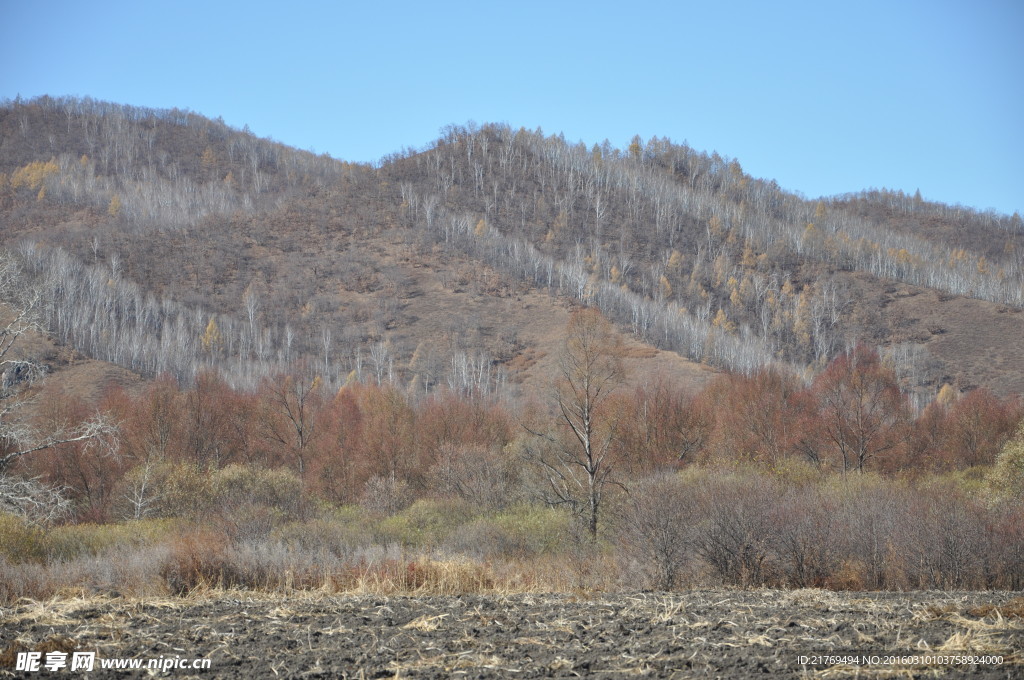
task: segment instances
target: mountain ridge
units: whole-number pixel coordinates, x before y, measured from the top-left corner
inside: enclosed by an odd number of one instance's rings
[[[38,280],[53,283],[54,269],[118,289],[117,334],[142,357],[165,352],[170,338],[182,346],[178,363],[122,357],[118,362],[148,374],[168,369],[185,379],[203,367],[218,367],[244,382],[300,356],[321,363],[327,380],[339,384],[355,371],[363,379],[492,390],[510,382],[541,382],[520,370],[545,349],[516,337],[532,320],[521,298],[540,292],[552,301],[595,306],[641,341],[716,368],[749,372],[774,363],[812,371],[858,341],[878,345],[899,367],[905,386],[923,406],[945,382],[964,390],[983,384],[1002,394],[1024,391],[1024,367],[1014,355],[1012,334],[1023,329],[1021,219],[931,203],[898,192],[872,191],[809,202],[744,173],[739,163],[661,139],[635,140],[627,150],[566,144],[564,139],[498,125],[448,126],[432,145],[387,156],[376,166],[351,164],[286,147],[185,111],[157,111],[68,98],[44,99],[0,105],[0,215],[4,247],[22,247]],[[95,311],[77,321],[51,308],[51,324],[62,341],[78,345],[100,321]],[[213,320],[225,341],[211,350],[199,341]],[[993,362],[967,351],[978,333],[986,337],[979,351]],[[71,309],[90,304],[80,299],[63,302]],[[943,307],[957,310],[948,322]],[[49,253],[59,247],[69,260]]]

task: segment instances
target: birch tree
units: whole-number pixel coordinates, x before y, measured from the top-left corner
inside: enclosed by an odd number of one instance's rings
[[[621,340],[610,323],[596,310],[588,308],[575,313],[568,323],[559,361],[559,374],[553,386],[561,436],[534,433],[547,441],[547,446],[528,450],[528,455],[542,468],[547,484],[545,499],[553,505],[567,505],[584,520],[591,537],[596,538],[600,511],[606,488],[617,484],[613,476],[612,445],[615,438],[615,419],[606,407],[610,396],[624,381],[625,375],[621,359]]]
[[[49,498],[56,503],[61,494],[48,492],[37,480],[19,480],[10,473],[16,462],[29,455],[65,444],[84,442],[112,449],[116,446],[116,427],[106,415],[98,414],[82,423],[58,423],[45,431],[32,425],[23,415],[23,408],[27,403],[24,389],[45,375],[45,367],[21,351],[19,346],[29,333],[43,331],[40,320],[42,301],[39,292],[27,286],[17,259],[9,252],[0,252],[0,317],[7,322],[0,326],[0,507],[34,516],[42,498]]]

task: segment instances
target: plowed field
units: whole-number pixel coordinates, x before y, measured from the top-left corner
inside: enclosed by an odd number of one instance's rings
[[[162,677],[237,678],[386,678],[697,677],[1024,677],[1024,599],[1013,593],[837,593],[821,591],[733,591],[717,590],[664,594],[639,594],[382,597],[301,594],[273,596],[234,592],[167,600],[69,599],[43,603],[25,601],[0,611],[0,677],[44,677],[57,674],[46,669],[27,674],[14,669],[17,651],[91,651],[97,654],[96,670],[88,677],[150,677],[148,671],[101,670],[102,659],[210,659],[209,670],[171,669]]]

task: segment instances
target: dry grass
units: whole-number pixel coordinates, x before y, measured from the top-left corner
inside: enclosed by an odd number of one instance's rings
[[[421,616],[402,627],[405,629],[414,629],[424,631],[434,631],[441,627],[444,618],[448,616],[447,614],[432,616]]]
[[[116,550],[112,553],[47,563],[0,564],[0,605],[25,602],[78,601],[101,595],[152,598],[171,596],[179,598],[208,597],[235,590],[256,593],[295,595],[302,592],[363,595],[419,595],[504,594],[538,592],[581,592],[616,589],[614,564],[596,563],[583,570],[570,556],[548,555],[533,561],[508,561],[492,564],[461,557],[402,556],[384,548],[359,550],[348,558],[291,551],[281,546],[265,546],[259,549],[231,545],[215,532],[201,531],[179,536],[169,544]]]
[[[990,617],[1024,619],[1024,597],[1018,597],[1002,605],[996,605],[989,603],[970,608],[967,612],[970,616],[982,618]]]

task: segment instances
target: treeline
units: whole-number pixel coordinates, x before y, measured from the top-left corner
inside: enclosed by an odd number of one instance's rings
[[[1021,588],[1024,584],[1020,462],[1024,455],[1023,406],[979,389],[960,396],[948,390],[916,418],[899,392],[893,372],[871,351],[861,348],[841,356],[808,386],[779,372],[721,376],[696,396],[664,382],[615,390],[593,410],[593,438],[609,441],[608,475],[597,536],[588,536],[582,503],[552,502],[550,473],[538,463],[538,448],[578,446],[564,420],[541,404],[514,405],[497,399],[446,392],[414,396],[388,385],[353,384],[332,391],[309,369],[273,376],[251,392],[234,390],[213,373],[202,374],[189,388],[166,376],[131,393],[112,389],[97,404],[80,403],[50,384],[37,397],[39,426],[85,419],[99,407],[120,425],[118,453],[101,455],[82,442],[24,457],[17,472],[68,498],[70,515],[50,529],[30,512],[0,515],[1,597],[39,596],[50,584],[98,580],[97,563],[117,553],[128,587],[183,591],[208,586],[346,588],[364,578],[388,578],[397,589],[452,589],[678,587],[709,583],[840,588]],[[465,580],[450,581],[452,564]]]
[[[548,476],[530,463],[545,446],[572,449],[575,436],[545,403],[514,403],[496,396],[443,389],[430,394],[391,385],[351,381],[340,389],[327,386],[314,365],[301,364],[299,370],[263,378],[255,390],[235,390],[218,374],[207,371],[185,386],[167,374],[132,393],[114,389],[96,404],[77,403],[55,385],[48,385],[39,397],[40,427],[83,420],[98,410],[109,414],[120,430],[119,454],[115,458],[90,456],[87,442],[35,456],[28,477],[38,476],[73,493],[77,519],[112,521],[158,513],[160,490],[170,482],[230,466],[285,470],[297,477],[308,496],[336,505],[359,503],[375,492],[395,494],[395,508],[419,498],[453,495],[502,507],[543,495]],[[1024,415],[1020,399],[1001,399],[982,387],[960,395],[947,385],[932,404],[917,414],[899,388],[895,372],[876,353],[861,345],[837,358],[809,384],[778,370],[722,375],[693,397],[667,381],[616,390],[589,412],[592,439],[608,440],[610,483],[628,487],[648,477],[690,466],[749,464],[768,472],[799,463],[823,476],[873,472],[907,479],[948,474],[977,478],[991,468]],[[125,504],[140,478],[160,472],[163,483],[145,482],[154,497],[128,512]]]
[[[1019,255],[1020,219],[1000,219],[959,209],[945,218],[962,218],[959,229],[983,223],[990,233],[995,220],[1002,253],[991,257],[920,237],[925,230],[893,230],[889,221],[848,209],[849,200],[810,202],[779,190],[774,184],[748,177],[738,163],[660,139],[635,140],[626,152],[606,144],[589,150],[556,137],[499,125],[452,127],[429,149],[390,157],[380,170],[401,184],[410,224],[457,233],[459,221],[467,232],[481,219],[506,239],[536,248],[533,281],[558,268],[577,273],[580,290],[621,289],[657,311],[646,316],[683,315],[688,324],[712,325],[742,340],[750,354],[768,356],[800,364],[823,363],[855,342],[858,330],[851,320],[857,307],[843,273],[856,271],[958,294],[1020,306],[1022,270]],[[611,316],[624,320],[607,305],[598,304]],[[647,339],[665,342],[654,332]]]
[[[748,327],[739,328],[720,312],[713,319],[701,312],[694,314],[667,303],[662,296],[654,300],[612,280],[603,280],[593,274],[592,259],[577,245],[570,260],[558,260],[523,238],[511,237],[492,227],[483,219],[474,222],[470,214],[449,212],[428,197],[424,202],[411,188],[403,187],[404,202],[414,220],[419,217],[417,207],[422,210],[422,223],[416,220],[425,235],[420,244],[438,245],[452,252],[466,254],[537,288],[555,295],[567,297],[583,305],[593,306],[638,337],[659,347],[677,352],[692,359],[730,370],[749,373],[781,361],[767,344]]]
[[[299,485],[310,513],[323,502],[338,505],[365,503],[393,510],[408,506],[416,498],[462,492],[483,503],[490,494],[499,506],[516,502],[520,491],[509,486],[499,493],[485,487],[509,483],[503,450],[515,438],[517,426],[509,407],[498,400],[468,397],[449,391],[418,398],[389,385],[355,383],[330,391],[311,369],[297,373],[277,374],[263,380],[255,391],[236,391],[215,373],[202,373],[191,387],[183,388],[169,375],[150,382],[137,395],[115,389],[96,404],[77,403],[58,387],[48,388],[40,397],[39,411],[43,421],[83,417],[99,408],[119,424],[119,451],[116,457],[93,457],[85,444],[37,455],[27,475],[68,490],[75,497],[76,519],[101,522],[187,514],[190,501],[175,495],[209,475],[232,466],[253,470],[278,470]]]
[[[871,189],[834,197],[830,203],[838,208],[875,222],[884,222],[893,229],[913,233],[932,241],[942,241],[954,249],[966,249],[994,261],[1009,259],[1019,263],[1024,254],[1020,248],[1020,236],[1024,231],[1024,222],[1018,213],[1009,216],[990,210],[981,212],[961,205],[952,205],[924,200],[918,192],[913,195],[885,189]]]
[[[349,381],[398,385],[426,393],[441,386],[461,394],[492,394],[504,390],[505,372],[484,352],[456,345],[447,354],[425,348],[408,358],[398,358],[387,341],[335,345],[328,327],[321,327],[316,335],[299,332],[289,324],[267,324],[259,293],[249,288],[242,295],[242,317],[217,313],[145,292],[142,287],[122,276],[118,258],[108,265],[88,265],[61,250],[25,243],[16,253],[0,252],[0,258],[18,272],[9,287],[32,297],[41,321],[58,342],[94,358],[115,363],[149,378],[168,373],[183,385],[191,385],[202,372],[217,371],[234,389],[252,390],[266,377],[280,373],[298,362],[313,365],[325,387],[335,389]]]
[[[341,505],[356,503],[383,488],[402,497],[398,505],[422,498],[455,494],[468,500],[506,506],[524,500],[546,483],[521,453],[572,436],[543,404],[518,405],[496,398],[443,390],[428,396],[390,386],[353,382],[339,389],[327,389],[313,365],[301,371],[277,374],[262,381],[255,391],[234,390],[216,373],[201,373],[194,385],[182,386],[169,374],[144,386],[137,395],[115,389],[98,404],[75,404],[59,387],[50,385],[42,392],[39,412],[59,423],[100,410],[109,413],[121,429],[118,457],[97,459],[74,447],[37,455],[32,472],[74,492],[77,517],[105,521],[148,515],[160,506],[155,500],[126,514],[127,487],[144,473],[183,478],[232,465],[285,470],[297,477],[308,496]],[[694,397],[665,382],[618,390],[592,414],[596,436],[609,438],[614,479],[627,487],[646,477],[693,465],[751,464],[769,472],[798,462],[823,475],[874,472],[906,478],[951,473],[977,476],[992,466],[1024,413],[1020,400],[1001,399],[981,388],[959,396],[948,388],[922,413],[916,415],[899,389],[894,373],[873,351],[860,347],[835,359],[810,385],[779,371],[722,375]],[[163,484],[150,484],[155,499]]]
[[[0,102],[0,149],[5,173],[0,190],[22,192],[63,203],[94,206],[140,229],[176,229],[199,223],[206,218],[273,206],[293,193],[334,184],[349,165],[257,137],[247,130],[238,130],[186,110],[166,110],[120,105],[83,98],[43,96],[26,101]]]
[[[43,97],[0,107],[6,175],[0,183],[6,201],[51,201],[90,204],[114,224],[193,230],[186,239],[189,249],[222,251],[223,228],[249,232],[255,253],[272,244],[284,260],[299,251],[316,258],[317,269],[332,270],[319,256],[338,241],[321,236],[354,227],[377,234],[403,220],[408,243],[430,247],[439,241],[473,257],[484,256],[521,279],[584,300],[654,343],[731,369],[749,371],[776,361],[819,367],[871,331],[870,310],[862,309],[850,272],[858,271],[944,291],[1021,306],[1021,219],[934,204],[896,192],[876,191],[811,202],[745,174],[738,162],[662,139],[635,140],[623,151],[607,143],[588,149],[556,137],[500,125],[450,126],[431,147],[394,154],[373,170],[294,150],[186,111],[125,107],[84,99]],[[157,263],[141,264],[132,271],[148,289],[169,284]],[[229,256],[243,287],[258,273],[251,263]],[[109,250],[121,228],[93,236],[93,247]],[[275,223],[273,230],[252,230],[244,215]],[[467,237],[483,222],[486,247]],[[220,312],[232,314],[242,305],[240,293]],[[339,339],[344,322],[331,318],[333,337]],[[72,249],[81,257],[91,246],[81,242]]]

